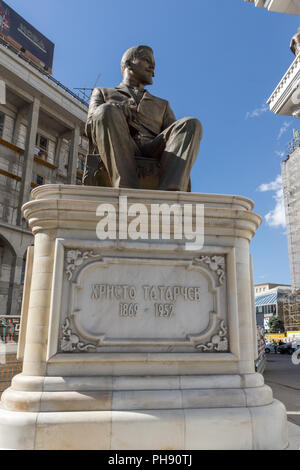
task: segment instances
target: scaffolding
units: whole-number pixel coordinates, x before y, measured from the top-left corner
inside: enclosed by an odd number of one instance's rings
[[[300,330],[300,289],[291,293],[284,295],[283,300],[283,312],[285,329],[293,331]]]
[[[291,280],[292,293],[286,294],[283,298],[283,312],[285,328],[289,330],[300,330],[300,137],[299,132],[294,130],[293,133],[293,139],[289,146],[290,153],[286,160],[283,161],[281,166],[282,172],[282,181],[286,220],[286,224]]]
[[[286,220],[286,225],[288,244],[289,259],[292,291],[298,291],[300,288],[300,140],[298,131],[294,131],[294,138],[291,146],[292,152],[282,164],[282,181]]]

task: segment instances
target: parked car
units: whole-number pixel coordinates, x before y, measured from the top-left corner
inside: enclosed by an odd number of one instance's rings
[[[275,351],[274,345],[273,343],[269,343],[265,345],[265,353],[267,354],[272,352],[273,354]]]
[[[279,352],[281,354],[287,354],[292,355],[295,349],[294,348],[292,343],[290,342],[291,343],[286,343],[282,344],[277,347],[277,352]]]

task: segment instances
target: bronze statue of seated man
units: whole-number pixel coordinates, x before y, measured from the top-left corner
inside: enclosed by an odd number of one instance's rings
[[[98,152],[105,167],[112,187],[133,188],[140,188],[135,156],[155,158],[159,163],[159,179],[157,189],[164,190],[186,191],[188,187],[191,169],[198,155],[202,133],[202,128],[200,123],[197,119],[189,117],[177,120],[167,101],[150,94],[144,87],[151,84],[154,75],[155,63],[152,49],[147,46],[136,46],[127,50],[122,57],[121,68],[123,79],[122,83],[114,88],[95,88],[91,96],[86,127],[86,132]]]

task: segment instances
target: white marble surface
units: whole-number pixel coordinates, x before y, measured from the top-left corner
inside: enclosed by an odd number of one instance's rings
[[[253,305],[251,264],[249,244],[262,219],[252,212],[253,202],[243,197],[69,186],[49,185],[33,190],[33,200],[24,206],[24,213],[35,236],[35,244],[30,292],[28,296],[27,329],[21,333],[25,345],[23,373],[14,378],[11,386],[2,396],[0,415],[0,447],[28,449],[281,449],[287,446],[286,412],[282,404],[273,399],[271,390],[254,370],[255,316]],[[113,204],[117,212],[119,195],[126,195],[129,203],[143,202],[148,205],[159,202],[204,204],[204,247],[196,253],[186,250],[183,240],[98,240],[96,234],[96,210],[100,202]],[[120,303],[138,304],[137,316],[132,318],[120,315]],[[95,285],[113,287],[113,299],[99,298]],[[161,316],[155,316],[155,303],[173,305],[175,314],[167,316],[171,309],[164,309]],[[123,299],[121,286],[134,286],[135,297]],[[153,294],[148,290],[145,286],[154,286]]]

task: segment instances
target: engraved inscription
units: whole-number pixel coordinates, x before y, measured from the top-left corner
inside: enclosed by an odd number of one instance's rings
[[[205,263],[195,264],[193,260],[179,263],[158,260],[156,265],[153,260],[118,260],[109,258],[89,263],[81,269],[71,285],[70,301],[67,314],[71,320],[74,333],[85,343],[94,344],[98,353],[104,349],[117,352],[136,348],[140,351],[156,351],[156,347],[161,351],[203,351],[202,345],[207,346],[207,341],[217,333],[218,322],[227,318],[226,278],[221,286],[214,271],[208,270]]]
[[[175,286],[151,285],[144,285],[142,288],[142,294],[145,301],[154,302],[154,318],[168,318],[170,319],[175,316],[175,304],[178,299],[182,299],[184,301],[199,302],[201,298],[200,292],[202,288],[198,287]],[[107,300],[111,301],[118,300],[126,300],[131,301],[136,299],[138,292],[137,286],[127,285],[99,284],[93,284],[91,287],[91,300]],[[138,304],[129,302],[130,303],[119,302],[119,316],[125,318],[136,318],[138,311]]]
[[[200,301],[200,287],[171,286],[155,286],[153,285],[151,286],[143,286],[144,292],[144,300],[161,301],[176,301],[181,296],[184,300],[195,301]]]
[[[134,300],[136,297],[136,289],[134,286],[124,285],[99,284],[94,284],[90,287],[92,288],[91,293],[91,299],[96,300]]]
[[[138,304],[130,303],[120,303],[119,306],[119,313],[120,317],[127,318],[135,318],[138,312]]]
[[[155,316],[159,318],[169,318],[169,319],[175,315],[175,308],[174,304],[155,303]]]

